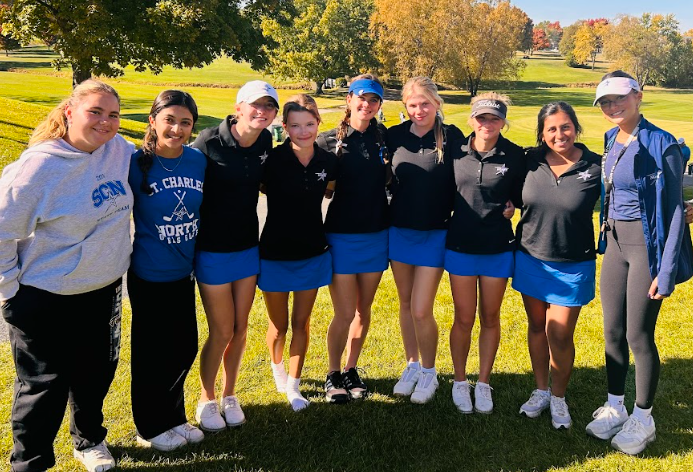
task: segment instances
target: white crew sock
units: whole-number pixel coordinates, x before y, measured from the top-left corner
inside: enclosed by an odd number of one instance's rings
[[[294,378],[289,375],[287,380],[286,387],[286,392],[287,398],[292,407],[293,411],[299,411],[309,406],[310,402],[300,394],[299,388],[300,378]]]
[[[610,406],[618,410],[619,411],[623,411],[625,410],[624,401],[624,395],[613,395],[609,393],[608,396],[608,402]]]
[[[637,417],[643,424],[648,425],[650,424],[652,416],[651,417],[652,407],[645,409],[641,408],[634,404],[633,412],[633,416]]]
[[[411,361],[408,362],[408,367],[418,370],[421,370],[421,366],[420,362],[416,361],[415,362]]]
[[[430,374],[437,375],[436,368],[434,367],[430,368],[421,368],[421,372],[424,373]]]
[[[283,360],[276,364],[271,361],[271,366],[274,379],[277,391],[281,393],[285,393],[287,384],[287,373],[284,366]]]
[[[469,385],[467,380],[462,380],[464,381],[454,381],[454,383],[453,388],[458,386],[462,386],[466,387]]]

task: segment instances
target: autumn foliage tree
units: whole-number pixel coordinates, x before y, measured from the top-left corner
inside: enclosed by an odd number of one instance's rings
[[[550,47],[550,43],[546,34],[545,30],[541,28],[535,27],[533,30],[532,48],[532,52],[547,49]]]
[[[583,64],[591,61],[592,67],[594,70],[597,54],[601,52],[603,46],[604,36],[609,32],[609,21],[600,17],[600,19],[586,20],[577,30],[574,37],[574,44],[573,57],[578,63]]]
[[[652,15],[647,13],[639,17],[624,15],[619,17],[605,41],[605,54],[607,58],[614,61],[614,67],[630,72],[642,86],[655,83],[661,78],[663,70],[668,67],[669,52],[672,46],[672,40],[678,33],[678,23],[672,15]]]
[[[417,2],[402,2],[398,0],[375,0],[376,10],[372,22],[372,29],[378,41],[378,49],[385,67],[404,81],[415,75],[426,75],[437,81],[463,87],[475,96],[482,82],[488,80],[501,80],[518,76],[524,66],[523,62],[515,57],[515,51],[520,50],[524,30],[528,17],[523,11],[506,1],[456,0],[424,0]]]

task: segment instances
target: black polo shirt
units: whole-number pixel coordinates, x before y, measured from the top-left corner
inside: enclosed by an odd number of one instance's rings
[[[446,248],[457,252],[473,254],[495,254],[514,250],[515,240],[511,222],[502,215],[507,201],[512,200],[514,205],[519,208],[522,204],[521,199],[522,186],[526,169],[524,150],[501,135],[494,149],[481,155],[470,146],[472,135],[453,145],[451,150],[456,188],[454,200],[454,208],[447,237]]]
[[[526,176],[522,194],[523,203],[522,216],[517,228],[517,239],[519,243],[519,249],[540,260],[558,262],[581,262],[596,259],[593,221],[593,212],[601,191],[601,157],[590,151],[583,144],[575,143],[583,152],[582,158],[557,179],[554,175],[545,159],[545,151],[541,149],[531,149],[527,154],[528,171]]]
[[[464,137],[461,131],[454,125],[444,125],[444,162],[439,162],[433,129],[421,138],[409,131],[413,123],[409,120],[388,129],[387,138],[387,145],[392,157],[391,163],[393,176],[391,185],[392,199],[390,204],[391,226],[424,231],[447,228],[453,205],[454,189],[454,181],[450,144],[458,141]]]
[[[291,143],[288,138],[284,143],[272,150],[264,168],[263,181],[267,198],[267,217],[260,241],[260,258],[271,260],[301,260],[317,256],[325,252],[328,246],[323,225],[321,205],[328,182],[335,179],[337,160],[335,155],[314,145],[315,153],[308,165],[304,167],[291,149]]]
[[[250,147],[245,148],[240,146],[231,133],[231,125],[236,122],[230,115],[219,126],[203,130],[192,145],[207,155],[207,165],[205,177],[204,196],[201,208],[200,227],[195,249],[212,252],[235,252],[257,246],[259,227],[257,212],[259,189],[264,163],[273,147],[271,133],[265,129]]]
[[[323,133],[317,138],[317,144],[324,149],[338,155],[335,193],[329,206],[325,222],[325,232],[342,233],[370,233],[384,230],[388,225],[388,204],[386,192],[387,149],[385,142],[387,132],[385,127],[373,121],[363,133],[349,126],[346,135],[340,144],[341,154],[337,154],[337,128]]]

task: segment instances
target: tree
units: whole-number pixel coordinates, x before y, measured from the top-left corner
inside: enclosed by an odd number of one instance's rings
[[[133,64],[136,70],[149,69],[158,74],[167,63],[176,67],[198,67],[209,63],[223,53],[237,60],[248,60],[257,68],[266,60],[260,51],[261,35],[254,20],[259,10],[283,10],[289,2],[285,0],[106,0],[99,1],[75,0],[12,0],[0,19],[11,34],[20,41],[29,41],[38,38],[49,44],[60,56],[54,63],[55,68],[73,67],[73,86],[94,75],[121,76],[126,65]]]
[[[396,74],[404,81],[415,75],[427,75],[436,81],[466,88],[472,96],[476,94],[483,80],[500,80],[517,77],[525,65],[514,53],[521,47],[523,31],[528,19],[526,14],[506,1],[456,0],[424,0],[417,2],[402,2],[398,0],[376,0],[376,13],[373,18],[373,29],[378,39],[380,51],[386,51],[390,59],[385,65],[391,65]]]
[[[567,27],[563,28],[562,36],[558,47],[560,52],[565,58],[566,64],[570,67],[576,67],[580,64],[575,59],[574,55],[575,41],[575,34],[584,21],[580,20],[575,23]]]
[[[583,64],[589,61],[592,61],[592,69],[594,69],[597,55],[602,49],[604,36],[608,31],[609,25],[607,20],[603,19],[585,21],[576,31],[574,39],[575,41],[573,53],[575,59],[578,63]]]
[[[314,83],[316,93],[321,93],[323,84],[326,78],[357,74],[375,68],[378,63],[374,56],[374,41],[369,32],[369,22],[374,10],[373,0],[298,0],[294,2],[295,14],[284,13],[278,18],[265,16],[261,21],[262,28],[267,44],[263,49],[269,59],[264,71],[280,77],[307,80]]]
[[[440,40],[454,32],[438,27],[437,23],[440,19],[440,0],[422,0],[414,2],[403,2],[399,0],[375,0],[375,12],[371,20],[371,31],[376,40],[376,51],[386,73],[395,75],[404,81],[413,76],[427,76],[433,78],[442,62],[445,51]],[[456,8],[460,9],[470,5],[470,0],[462,0]],[[444,20],[449,24],[455,21],[451,16]],[[428,22],[422,19],[428,17]]]
[[[649,84],[654,84],[661,76],[661,72],[667,65],[668,54],[671,47],[669,38],[673,31],[678,31],[678,24],[671,14],[666,16],[644,14],[641,18],[625,15],[619,17],[611,32],[607,37],[604,46],[606,57],[614,61],[614,67],[624,70],[632,74],[642,87]]]
[[[554,48],[558,48],[563,32],[559,21],[553,22],[546,21],[542,21],[535,26],[542,30],[543,30],[550,45],[546,47]]]
[[[21,44],[9,34],[3,32],[2,24],[0,22],[0,49],[5,50],[6,56],[9,56],[9,50],[14,50],[20,48]],[[3,12],[9,7],[6,4],[0,3],[0,18]]]
[[[534,25],[532,19],[527,17],[522,34],[521,50],[527,54],[527,55],[531,55],[533,52],[533,35]]]
[[[537,27],[535,27],[533,31],[532,48],[532,52],[534,51],[547,49],[550,47],[550,43],[547,37],[545,30]]]

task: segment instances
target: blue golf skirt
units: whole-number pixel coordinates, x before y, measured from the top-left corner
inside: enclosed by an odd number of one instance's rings
[[[195,260],[194,269],[197,280],[202,283],[212,285],[219,285],[236,281],[258,274],[260,270],[260,262],[258,245],[251,248],[241,251],[226,253],[222,253],[202,251],[197,251],[195,255]]]
[[[405,228],[390,227],[389,232],[389,259],[395,261],[417,266],[422,266],[443,268],[445,259],[445,247],[447,230],[438,230],[422,231]]]
[[[512,251],[509,251],[497,254],[474,254],[462,253],[450,250],[446,250],[445,255],[445,270],[451,274],[459,276],[483,276],[501,278],[508,278],[512,276],[514,271],[514,255]]]
[[[512,281],[512,287],[519,292],[548,303],[570,307],[587,305],[595,296],[595,289],[596,261],[574,262],[549,262],[540,260],[520,251],[515,251],[515,271]]]
[[[330,246],[329,250],[332,256],[333,273],[340,274],[353,274],[375,272],[382,272],[388,268],[388,245],[389,233],[387,229],[379,232],[371,233],[348,234],[344,233],[327,233],[326,237]]]
[[[332,279],[332,256],[327,250],[324,254],[307,259],[286,261],[260,259],[260,274],[258,278],[258,286],[262,291],[273,292],[286,292],[307,290],[329,285]]]

